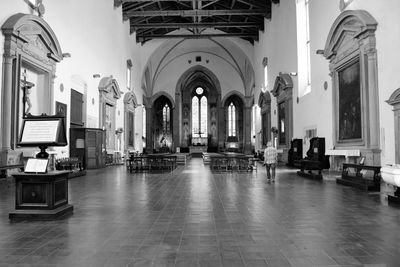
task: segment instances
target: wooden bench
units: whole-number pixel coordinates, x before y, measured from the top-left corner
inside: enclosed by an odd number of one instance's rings
[[[343,163],[343,169],[341,178],[337,178],[336,181],[339,184],[351,186],[365,191],[369,191],[380,192],[380,185],[381,179],[380,172],[381,166],[370,166],[357,164]],[[372,171],[373,175],[368,177],[363,175],[363,170],[368,171]],[[350,168],[354,170],[354,173],[350,172]]]
[[[295,165],[300,165],[300,171],[297,172],[298,175],[304,177],[320,180],[324,177],[322,177],[323,163],[320,161],[313,160],[309,160],[303,159],[305,160],[295,161]],[[318,173],[313,173],[314,170],[318,171]]]
[[[22,164],[15,164],[17,165],[12,165],[0,166],[0,178],[6,178],[7,176],[7,170],[12,169],[20,169],[18,170],[23,171],[24,169],[24,165]]]
[[[150,171],[173,171],[177,166],[177,156],[173,155],[163,155],[151,154],[153,155],[131,156],[127,161],[129,173],[137,172]]]

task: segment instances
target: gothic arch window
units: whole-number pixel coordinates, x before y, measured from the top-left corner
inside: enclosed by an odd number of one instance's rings
[[[205,144],[208,133],[208,100],[204,90],[202,87],[197,87],[192,98],[192,136],[193,138],[192,143],[196,144],[200,143],[201,144]]]
[[[228,107],[228,136],[236,136],[236,106],[231,102]]]
[[[362,156],[366,156],[366,164],[375,165],[380,165],[379,134],[379,100],[377,76],[377,58],[375,32],[377,28],[377,22],[368,12],[361,10],[346,10],[340,14],[333,24],[328,36],[324,51],[324,55],[328,60],[332,79],[334,128],[334,146],[342,149],[358,147],[362,152]]]
[[[192,101],[192,133],[194,138],[198,138],[199,136],[199,108],[199,100],[197,96],[193,96]]]
[[[160,92],[159,96],[153,96],[155,99],[152,104],[152,108],[147,110],[146,114],[147,120],[150,124],[148,128],[147,141],[146,149],[154,149],[161,152],[170,152],[172,147],[172,139],[174,131],[172,127],[173,123],[173,117],[174,103],[170,99],[168,95]]]
[[[142,132],[143,148],[147,147],[146,146],[146,133],[147,135],[146,128],[146,109],[144,105],[142,107]]]
[[[164,108],[163,106],[163,132],[165,133],[169,133],[170,131],[170,108],[168,104],[165,104]]]

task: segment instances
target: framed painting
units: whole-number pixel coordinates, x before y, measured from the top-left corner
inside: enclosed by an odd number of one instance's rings
[[[67,105],[63,103],[56,101],[56,108],[55,106],[56,110],[56,115],[60,116],[64,116],[66,120],[67,116]]]
[[[338,97],[339,127],[339,141],[362,139],[362,129],[361,106],[361,98],[360,75],[360,62],[357,60],[339,71],[338,75],[339,93]]]

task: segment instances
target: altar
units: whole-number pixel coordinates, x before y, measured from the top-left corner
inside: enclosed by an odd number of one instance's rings
[[[343,159],[341,162],[340,157],[344,157],[345,164],[346,163],[350,163],[352,156],[354,159],[354,163],[356,159],[356,158],[360,157],[360,150],[355,149],[351,150],[343,149],[330,149],[332,150],[327,150],[325,151],[325,155],[327,155],[331,156],[330,159],[330,165],[332,170],[341,170],[341,163],[343,163]]]
[[[208,146],[190,146],[189,149],[190,149],[190,153],[193,154],[202,154],[203,152],[207,152],[207,150]]]

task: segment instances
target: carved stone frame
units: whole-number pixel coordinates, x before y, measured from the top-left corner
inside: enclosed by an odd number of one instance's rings
[[[377,26],[376,20],[367,12],[363,10],[348,10],[341,13],[332,26],[328,36],[324,51],[324,55],[330,62],[329,66],[332,79],[333,89],[333,143],[336,148],[347,149],[360,149],[361,155],[366,157],[366,164],[380,165],[379,132],[379,111],[377,69],[377,59],[375,33]],[[339,104],[338,96],[339,88],[338,75],[340,71],[358,60],[360,64],[360,84],[361,90],[360,95],[362,123],[362,138],[349,140],[339,140]]]
[[[292,94],[293,88],[293,83],[292,79],[289,74],[284,73],[280,73],[277,77],[275,81],[274,88],[271,92],[273,96],[277,98],[277,108],[280,103],[285,103],[285,112],[286,110],[285,119],[286,132],[285,139],[285,145],[280,145],[278,139],[278,148],[281,148],[285,150],[289,148],[291,139],[292,139],[293,135],[293,92]],[[279,115],[277,111],[277,119]],[[282,157],[287,158],[285,155]]]
[[[118,84],[116,80],[111,77],[103,77],[100,81],[98,88],[99,92],[99,124],[100,128],[104,127],[106,112],[106,105],[109,105],[113,107],[113,116],[114,126],[110,134],[114,135],[113,140],[113,147],[110,148],[115,150],[115,132],[116,128],[115,124],[116,120],[116,105],[117,101],[121,96],[121,92]]]
[[[37,71],[45,75],[46,81],[44,90],[48,93],[49,99],[44,100],[44,104],[48,100],[49,108],[48,113],[54,112],[54,97],[53,93],[56,68],[56,63],[61,61],[63,57],[60,46],[55,34],[50,27],[41,17],[19,13],[10,17],[3,25],[1,29],[5,38],[4,44],[3,65],[3,75],[1,107],[2,111],[1,130],[1,146],[2,154],[7,153],[8,150],[15,149],[18,137],[18,122],[21,114],[19,114],[20,80],[20,70],[22,65],[28,65]]]
[[[394,121],[395,141],[395,163],[398,164],[400,163],[400,88],[399,88],[394,91],[390,97],[386,102],[389,104],[393,106],[394,117]]]
[[[129,134],[128,129],[129,121],[129,113],[132,112],[134,117],[135,115],[135,110],[137,106],[138,106],[137,101],[135,94],[131,92],[127,92],[124,97],[124,123],[125,143],[125,150],[134,149],[135,145],[135,119],[133,122],[133,135],[134,133],[133,140],[133,147],[129,145]]]
[[[261,110],[261,130],[262,134],[261,139],[262,146],[266,146],[266,144],[270,139],[271,141],[271,98],[270,94],[267,90],[265,93],[261,92],[259,96],[258,104]],[[266,124],[267,132],[268,133],[264,133],[264,124],[265,122]],[[266,123],[263,119],[264,114],[265,115],[267,119]],[[266,139],[268,140],[264,140],[265,135],[266,134]]]

